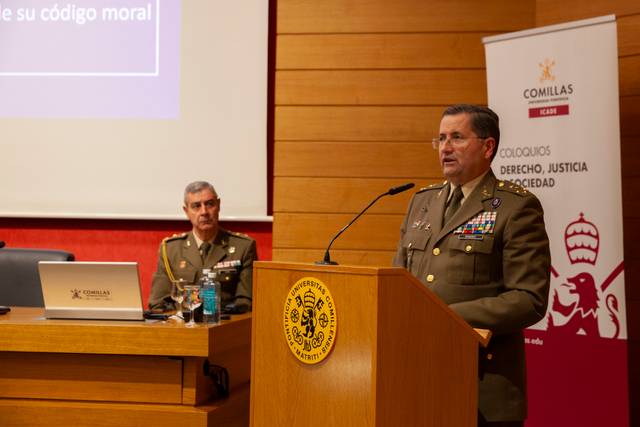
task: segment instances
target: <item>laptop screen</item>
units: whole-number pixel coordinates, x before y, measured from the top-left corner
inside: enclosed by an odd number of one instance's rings
[[[89,319],[143,320],[143,308],[137,262],[77,262],[39,261],[39,271],[44,301],[46,318]]]

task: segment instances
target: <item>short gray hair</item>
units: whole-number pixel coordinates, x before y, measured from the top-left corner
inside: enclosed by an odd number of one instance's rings
[[[195,181],[190,183],[185,187],[184,194],[184,200],[185,206],[187,202],[187,198],[188,194],[193,194],[198,193],[204,190],[210,190],[214,194],[217,199],[218,195],[213,185],[208,182],[204,181]]]

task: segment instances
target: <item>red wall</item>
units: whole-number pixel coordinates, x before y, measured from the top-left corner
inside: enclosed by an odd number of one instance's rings
[[[63,220],[45,219],[16,219],[0,218],[0,239],[6,242],[7,247],[62,249],[73,253],[78,261],[138,261],[143,291],[144,304],[146,305],[151,284],[151,278],[156,267],[158,246],[164,237],[190,230],[189,221],[88,220],[67,219]],[[257,241],[258,256],[260,260],[272,260],[272,224],[257,222],[225,222],[221,225],[228,230],[246,233]]]

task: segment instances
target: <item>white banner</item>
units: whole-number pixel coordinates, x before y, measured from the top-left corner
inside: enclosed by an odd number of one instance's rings
[[[605,412],[607,425],[628,426],[626,378],[626,320],[624,286],[617,41],[615,16],[592,19],[485,38],[489,106],[500,116],[501,140],[493,166],[496,176],[518,183],[538,196],[544,208],[552,255],[552,281],[547,316],[527,332],[527,354],[529,366],[530,414],[528,425],[544,426],[565,425],[597,426]],[[567,414],[557,413],[560,400],[567,406]],[[615,383],[616,392],[606,388]],[[556,387],[550,395],[548,387]],[[612,408],[616,413],[612,420]]]

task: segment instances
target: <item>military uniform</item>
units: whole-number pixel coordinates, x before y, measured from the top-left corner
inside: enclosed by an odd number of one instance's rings
[[[443,226],[442,221],[450,186],[447,182],[425,188],[414,195],[403,223],[394,265],[406,268],[472,326],[491,330],[493,335],[488,351],[493,357],[483,362],[484,375],[479,384],[479,411],[487,421],[518,421],[526,418],[526,391],[523,329],[537,322],[545,315],[550,281],[550,254],[541,205],[536,197],[521,187],[506,181],[499,181],[490,170],[481,180],[447,224]]]
[[[220,228],[204,261],[203,261],[192,231],[165,239],[161,245],[159,251],[157,269],[153,276],[149,304],[151,309],[174,309],[174,304],[170,297],[171,283],[169,277],[172,275],[177,279],[181,278],[193,282],[198,281],[202,276],[202,269],[208,268],[219,272],[218,278],[222,285],[222,306],[237,299],[239,303],[245,302],[250,304],[250,300],[241,297],[252,297],[252,262],[257,259],[255,241],[244,234],[231,232]],[[166,258],[170,267],[171,275],[167,271],[163,254],[163,248],[166,244]]]

